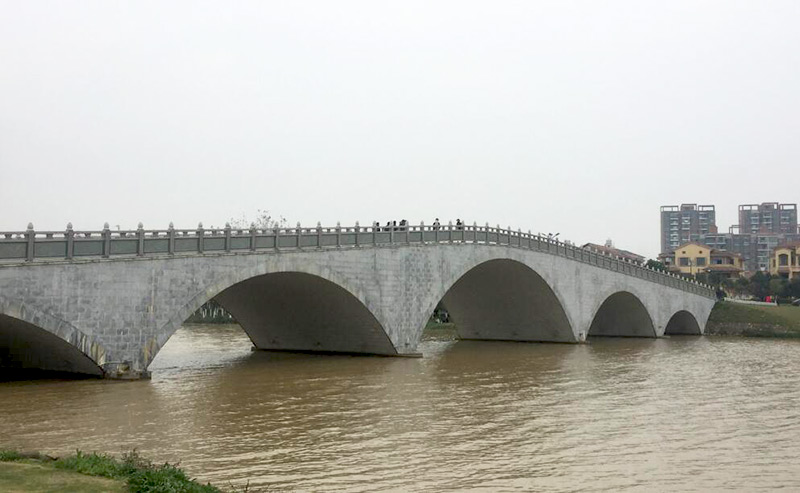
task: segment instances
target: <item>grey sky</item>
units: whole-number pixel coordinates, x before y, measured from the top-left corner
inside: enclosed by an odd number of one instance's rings
[[[148,227],[221,225],[229,218],[265,208],[305,225],[399,220],[463,219],[560,234],[579,243],[613,238],[617,245],[654,257],[658,252],[658,206],[686,202],[715,203],[721,231],[736,220],[736,204],[767,201],[799,202],[800,146],[800,1],[644,2],[464,2],[43,2],[0,1],[0,230],[21,230],[32,220],[38,229],[62,229],[71,220],[78,229],[99,229],[104,222],[132,229],[140,220]]]

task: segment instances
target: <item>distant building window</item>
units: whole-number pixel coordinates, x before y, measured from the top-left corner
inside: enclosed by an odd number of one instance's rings
[[[704,257],[697,257],[696,260],[696,266],[705,266],[706,264],[706,258]]]
[[[682,266],[689,266],[689,258],[687,257],[680,257],[679,260],[679,265]]]
[[[788,266],[788,255],[784,254],[783,254],[779,256],[779,265],[782,266]]]

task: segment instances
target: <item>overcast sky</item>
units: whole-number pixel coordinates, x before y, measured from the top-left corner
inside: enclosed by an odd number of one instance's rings
[[[800,1],[582,1],[221,2],[50,2],[1,0],[0,16],[0,230],[23,230],[30,220],[39,229],[63,229],[70,220],[77,229],[100,229],[104,222],[133,229],[139,221],[152,228],[222,225],[228,219],[264,209],[305,225],[400,220],[460,219],[553,233],[580,243],[613,239],[616,245],[653,257],[659,252],[659,205],[694,202],[715,204],[721,232],[736,221],[737,204],[769,201],[800,202]]]

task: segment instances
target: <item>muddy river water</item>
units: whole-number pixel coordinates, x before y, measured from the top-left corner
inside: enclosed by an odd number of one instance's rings
[[[0,447],[64,454],[77,450],[119,453],[134,448],[156,461],[177,461],[192,476],[224,488],[249,486],[251,491],[679,491],[800,489],[800,341],[711,337],[676,337],[661,339],[595,339],[583,345],[428,341],[422,344],[423,359],[386,358],[251,352],[248,337],[236,326],[190,325],[175,334],[151,366],[153,380],[133,382],[48,380],[0,383]]]

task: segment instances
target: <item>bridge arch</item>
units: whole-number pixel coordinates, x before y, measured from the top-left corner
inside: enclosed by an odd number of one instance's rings
[[[396,355],[397,351],[369,305],[369,300],[363,292],[351,288],[346,278],[332,269],[315,265],[287,262],[282,265],[270,267],[262,264],[261,268],[240,270],[193,294],[160,329],[158,337],[150,341],[143,350],[144,368],[149,365],[163,346],[188,317],[209,300],[216,299],[236,320],[257,348],[271,350],[305,351]]]
[[[696,317],[689,311],[685,310],[680,310],[672,315],[665,327],[665,335],[701,335],[702,333],[701,329]]]
[[[542,276],[527,264],[510,258],[496,258],[483,261],[469,266],[444,287],[439,299],[431,305],[426,313],[431,313],[439,300],[456,324],[460,339],[499,340],[518,340],[550,342],[576,342],[569,315],[560,296]]]
[[[617,291],[604,299],[600,305],[593,311],[594,315],[587,336],[626,337],[658,337],[653,319],[647,308],[638,296],[628,291]]]
[[[27,371],[34,370],[94,376],[100,377],[104,375],[103,366],[106,360],[106,351],[101,345],[72,325],[45,312],[27,305],[0,298],[0,371]]]

